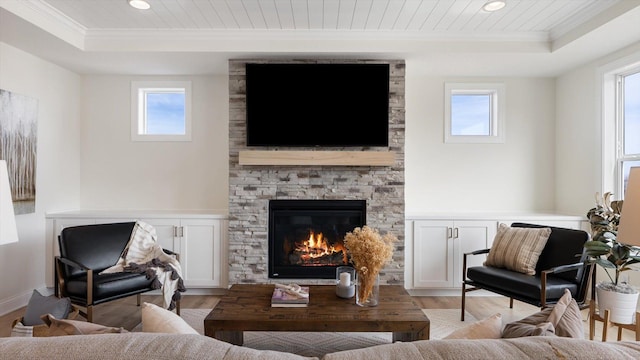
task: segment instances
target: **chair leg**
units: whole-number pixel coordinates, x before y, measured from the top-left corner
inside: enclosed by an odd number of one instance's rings
[[[465,284],[463,282],[462,286],[461,303],[461,321],[464,321],[465,319],[465,310],[466,288]]]
[[[510,309],[514,309],[513,308],[514,299],[510,297]]]
[[[137,306],[140,306],[141,304],[141,294],[139,294],[141,293],[137,294]]]
[[[88,305],[86,309],[87,317],[87,321],[89,322],[93,322],[93,305]]]
[[[176,314],[179,315],[180,315],[180,311],[181,307],[180,304],[180,300],[176,300]]]

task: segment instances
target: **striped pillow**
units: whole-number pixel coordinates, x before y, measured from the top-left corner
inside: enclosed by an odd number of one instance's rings
[[[513,228],[504,224],[500,224],[492,245],[484,265],[489,266],[508,269],[530,275],[535,275],[535,268],[540,255],[551,233],[551,228]]]

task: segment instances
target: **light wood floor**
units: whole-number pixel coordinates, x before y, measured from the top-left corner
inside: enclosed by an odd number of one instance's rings
[[[469,296],[467,300],[466,310],[477,319],[484,319],[496,313],[502,314],[503,324],[521,319],[538,311],[540,309],[514,300],[514,308],[510,310],[508,298],[497,296]],[[131,330],[141,322],[140,308],[136,304],[136,295],[127,298],[99,305],[94,308],[94,322],[101,325],[120,327]],[[441,309],[460,309],[460,297],[414,297],[415,302],[422,308]],[[217,302],[219,297],[211,295],[184,295],[180,304],[182,309],[195,308],[211,309]],[[6,337],[10,335],[12,322],[24,314],[25,308],[21,308],[0,317],[0,337]],[[142,301],[161,305],[163,300],[161,296],[142,295]],[[623,330],[623,340],[636,340],[633,332]],[[616,340],[617,332],[616,328],[609,329],[608,341]],[[584,327],[588,329],[587,315],[589,310],[583,310]],[[601,325],[596,328],[596,340],[600,340]],[[80,315],[77,320],[85,320]]]

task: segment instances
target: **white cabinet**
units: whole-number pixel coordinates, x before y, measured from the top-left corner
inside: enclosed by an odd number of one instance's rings
[[[59,254],[58,245],[58,236],[64,227],[93,224],[132,221],[140,220],[154,226],[160,246],[179,254],[183,278],[186,288],[227,288],[227,282],[226,270],[227,256],[225,249],[227,221],[226,216],[211,214],[176,214],[125,212],[78,212],[47,214],[47,236],[50,245],[47,250],[47,286],[54,286],[53,257]]]
[[[415,220],[413,224],[413,288],[459,288],[462,281],[462,259],[464,253],[481,249],[489,248],[495,236],[497,225],[496,221],[464,220],[457,221],[449,220]],[[467,266],[480,265],[486,256],[475,256]]]

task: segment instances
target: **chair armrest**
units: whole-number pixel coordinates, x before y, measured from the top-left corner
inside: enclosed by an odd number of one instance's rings
[[[566,272],[576,270],[586,265],[582,262],[577,263],[559,266],[549,269],[541,271],[541,292],[540,296],[541,302],[541,307],[544,308],[546,307],[546,288],[547,278],[548,274],[554,274]]]
[[[466,281],[467,265],[467,256],[472,255],[477,255],[489,253],[490,249],[480,249],[482,250],[477,250],[472,252],[464,253],[463,256],[463,273],[462,271],[463,282]]]
[[[548,273],[554,274],[577,270],[585,266],[586,265],[582,262],[577,263],[558,266],[550,269],[544,270],[543,273],[545,273],[550,274]]]
[[[66,265],[81,269],[87,271],[91,270],[90,268],[80,263],[71,260],[67,258],[59,257],[61,256],[56,256],[55,259],[60,262],[65,264]]]
[[[471,252],[466,253],[463,255],[477,255],[489,253],[490,249],[480,249],[482,250],[478,250]]]
[[[179,253],[166,249],[162,248],[164,249],[162,249],[164,253],[170,255],[174,255],[177,261],[180,261],[180,257]]]

